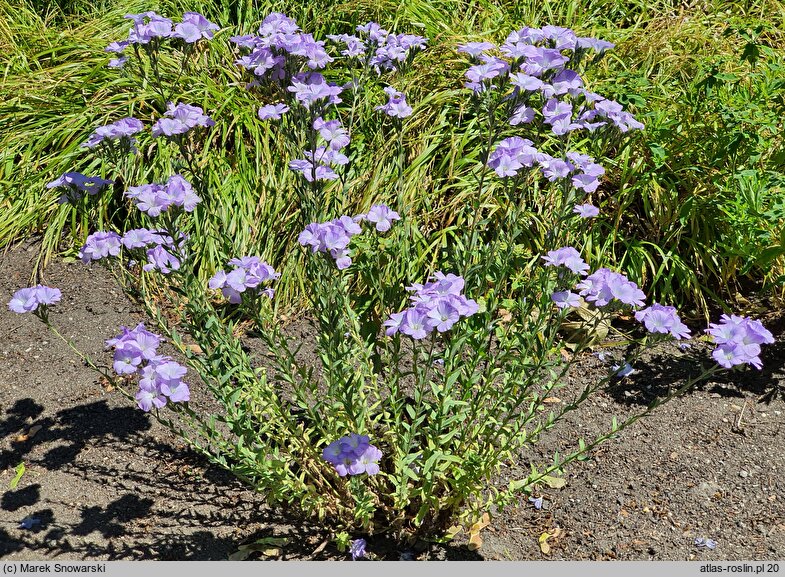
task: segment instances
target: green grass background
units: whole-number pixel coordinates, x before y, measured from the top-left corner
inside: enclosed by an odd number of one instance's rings
[[[591,266],[618,266],[660,302],[679,304],[695,317],[752,289],[781,290],[785,247],[785,137],[785,4],[777,0],[757,2],[655,2],[610,0],[506,1],[407,0],[301,1],[203,0],[0,0],[0,248],[34,234],[42,235],[41,267],[56,253],[73,256],[88,233],[110,226],[123,229],[136,223],[119,196],[109,194],[88,206],[57,205],[58,194],[44,185],[69,169],[100,174],[99,161],[78,148],[95,126],[132,114],[145,119],[154,114],[150,87],[134,85],[107,66],[106,44],[126,37],[128,25],[122,14],[152,10],[176,19],[184,10],[198,10],[224,27],[201,60],[200,73],[175,87],[178,100],[201,105],[217,122],[199,155],[211,187],[210,210],[195,214],[194,247],[205,277],[235,254],[259,254],[284,272],[278,293],[286,302],[297,303],[307,284],[300,261],[304,251],[295,250],[299,221],[281,135],[269,124],[257,121],[258,97],[247,91],[228,36],[253,32],[269,11],[283,11],[319,39],[330,33],[351,32],[355,25],[375,19],[388,29],[426,35],[430,45],[395,82],[416,109],[403,134],[407,160],[403,187],[404,197],[433,248],[463,226],[460,215],[477,188],[471,172],[477,167],[480,145],[476,123],[463,121],[468,101],[462,86],[466,63],[453,47],[467,40],[501,41],[510,31],[524,26],[559,25],[615,42],[618,47],[586,76],[592,89],[621,102],[647,126],[619,151],[613,151],[599,199],[603,217],[584,241]],[[395,201],[395,147],[389,139],[391,132],[364,102],[362,129],[355,134],[354,146],[366,152],[350,176],[347,206],[358,212],[377,202]],[[139,184],[162,168],[151,161],[135,174]],[[153,159],[159,143],[142,140],[142,158]],[[424,250],[419,266],[426,267],[435,250]]]

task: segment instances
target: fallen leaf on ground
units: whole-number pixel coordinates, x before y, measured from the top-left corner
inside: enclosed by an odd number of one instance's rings
[[[284,545],[288,542],[287,538],[266,537],[258,540],[252,543],[239,546],[237,551],[229,556],[229,561],[242,561],[247,559],[251,554],[255,552],[259,553],[263,556],[269,557],[280,556],[281,550],[278,546]]]
[[[42,425],[36,425],[31,427],[27,433],[19,435],[15,438],[16,442],[24,442],[32,438],[42,429]]]
[[[541,535],[538,539],[539,545],[542,553],[548,555],[550,552],[551,548],[547,541],[550,539],[557,539],[562,533],[561,528],[557,527],[549,530]]]
[[[469,550],[474,551],[478,550],[482,546],[483,542],[479,532],[490,524],[490,516],[487,512],[482,515],[480,520],[473,524],[469,531],[469,541],[468,546]]]
[[[546,475],[541,478],[541,482],[542,482],[552,488],[558,489],[564,487],[566,484],[566,480],[563,478],[550,476]]]
[[[475,551],[480,549],[483,543],[483,541],[479,533],[472,533],[469,538],[468,549],[471,551]]]

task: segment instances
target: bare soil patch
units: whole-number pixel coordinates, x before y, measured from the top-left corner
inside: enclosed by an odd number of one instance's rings
[[[265,537],[288,537],[279,559],[347,559],[330,544],[323,528],[266,505],[263,498],[188,450],[181,441],[114,391],[107,391],[92,372],[33,316],[12,314],[5,305],[15,290],[28,284],[37,246],[20,244],[0,258],[0,555],[7,560],[60,559],[103,560],[112,559],[223,560],[244,544]],[[641,421],[567,471],[565,488],[540,490],[546,505],[538,511],[526,500],[495,515],[483,535],[484,545],[477,553],[469,552],[460,537],[448,546],[421,543],[413,547],[378,538],[368,538],[368,551],[375,559],[642,560],[764,560],[785,558],[785,323],[768,324],[778,341],[763,352],[764,369],[730,373],[700,386]],[[675,347],[653,354],[634,374],[587,402],[518,464],[502,471],[502,479],[522,479],[528,472],[528,461],[548,462],[554,450],[564,450],[609,428],[612,417],[624,418],[666,392],[669,383],[694,372],[707,357],[699,345],[683,352]],[[46,271],[46,284],[60,288],[64,299],[51,311],[53,321],[87,353],[105,360],[104,341],[117,334],[119,326],[144,321],[141,311],[127,299],[106,270],[77,263],[54,262]],[[566,399],[606,370],[605,362],[587,354],[559,396]],[[549,540],[550,556],[541,553],[537,537],[558,527],[561,536]],[[719,544],[714,551],[695,548],[695,537],[713,538]],[[27,470],[15,490],[9,489],[16,465],[23,461]],[[30,529],[20,528],[20,522],[29,516],[40,521]]]

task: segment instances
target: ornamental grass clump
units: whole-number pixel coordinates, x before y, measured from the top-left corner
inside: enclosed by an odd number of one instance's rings
[[[464,97],[469,99],[482,148],[474,173],[477,188],[456,230],[437,237],[442,247],[435,253],[396,182],[389,183],[396,201],[352,210],[347,199],[353,162],[365,150],[354,141],[359,126],[375,122],[399,153],[392,159],[401,175],[408,160],[400,136],[420,105],[394,87],[427,40],[414,34],[395,34],[372,22],[357,28],[357,36],[345,34],[318,41],[284,14],[264,17],[257,35],[234,36],[238,65],[252,77],[247,88],[260,99],[255,114],[283,135],[282,153],[293,176],[290,201],[298,204],[300,233],[292,260],[304,256],[317,361],[310,365],[297,355],[302,343],[290,338],[275,303],[275,283],[287,272],[287,262],[266,263],[256,254],[224,254],[227,265],[202,284],[189,247],[202,240],[194,218],[213,219],[209,192],[196,164],[197,132],[222,121],[218,102],[213,110],[170,101],[173,85],[156,87],[168,110],[159,120],[123,120],[120,127],[99,129],[88,141],[116,171],[143,161],[131,139],[149,134],[173,140],[179,157],[168,148],[151,149],[169,156],[169,169],[145,177],[163,184],[128,181],[139,171],[125,173],[127,208],[141,213],[143,229],[94,231],[79,253],[83,262],[105,261],[144,302],[160,335],[140,325],[106,341],[113,354],[112,368],[99,368],[135,403],[183,436],[190,445],[278,503],[319,517],[348,544],[346,533],[441,537],[456,522],[471,523],[490,509],[529,495],[535,486],[657,407],[724,367],[748,364],[760,368],[760,347],[774,339],[756,320],[731,316],[707,330],[718,345],[714,365],[675,387],[670,394],[594,439],[575,439],[575,449],[545,464],[531,462],[527,448],[595,393],[613,383],[622,365],[631,367],[648,347],[666,340],[691,337],[675,308],[647,301],[644,291],[623,274],[588,263],[583,234],[600,212],[592,196],[602,185],[604,151],[620,146],[641,124],[618,104],[590,91],[581,70],[613,45],[560,27],[526,28],[511,33],[500,47],[486,41],[462,44],[457,51],[467,56]],[[571,366],[592,341],[592,331],[621,312],[638,320],[640,337],[605,377],[577,392],[557,410],[546,410],[546,400],[564,384]],[[143,55],[154,61],[157,51],[209,40],[218,27],[189,12],[179,24],[150,12],[135,16],[127,42],[111,51],[125,54],[124,68],[144,74]],[[61,295],[38,287],[19,291],[8,305],[16,313],[35,311],[54,330],[45,311]],[[586,319],[586,337],[567,353],[561,327],[576,310]],[[212,394],[223,411],[204,415],[188,403],[196,387]],[[523,463],[531,472],[500,486],[496,480],[499,468]],[[260,360],[250,356],[246,338],[258,338],[266,351]],[[354,559],[365,555],[365,539],[357,538],[350,549]],[[185,365],[159,352],[164,342],[183,358]],[[432,255],[427,274],[418,273],[425,255]]]

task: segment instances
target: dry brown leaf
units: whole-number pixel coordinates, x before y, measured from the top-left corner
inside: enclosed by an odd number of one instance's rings
[[[558,404],[562,402],[560,398],[554,397],[545,397],[542,402],[546,404]]]
[[[42,429],[42,425],[36,425],[31,427],[27,433],[23,434],[17,436],[15,440],[18,442],[24,442],[32,438]]]
[[[188,349],[192,352],[197,354],[201,354],[204,350],[197,344],[189,344],[185,346]]]
[[[478,532],[486,527],[490,524],[490,516],[487,512],[482,515],[480,520],[475,523],[469,531],[473,533]]]
[[[512,316],[511,312],[505,309],[500,308],[498,311],[499,315],[499,321],[503,323],[508,323],[512,320]]]
[[[480,533],[472,533],[469,538],[468,548],[472,551],[475,551],[481,548],[483,541],[479,534]]]

